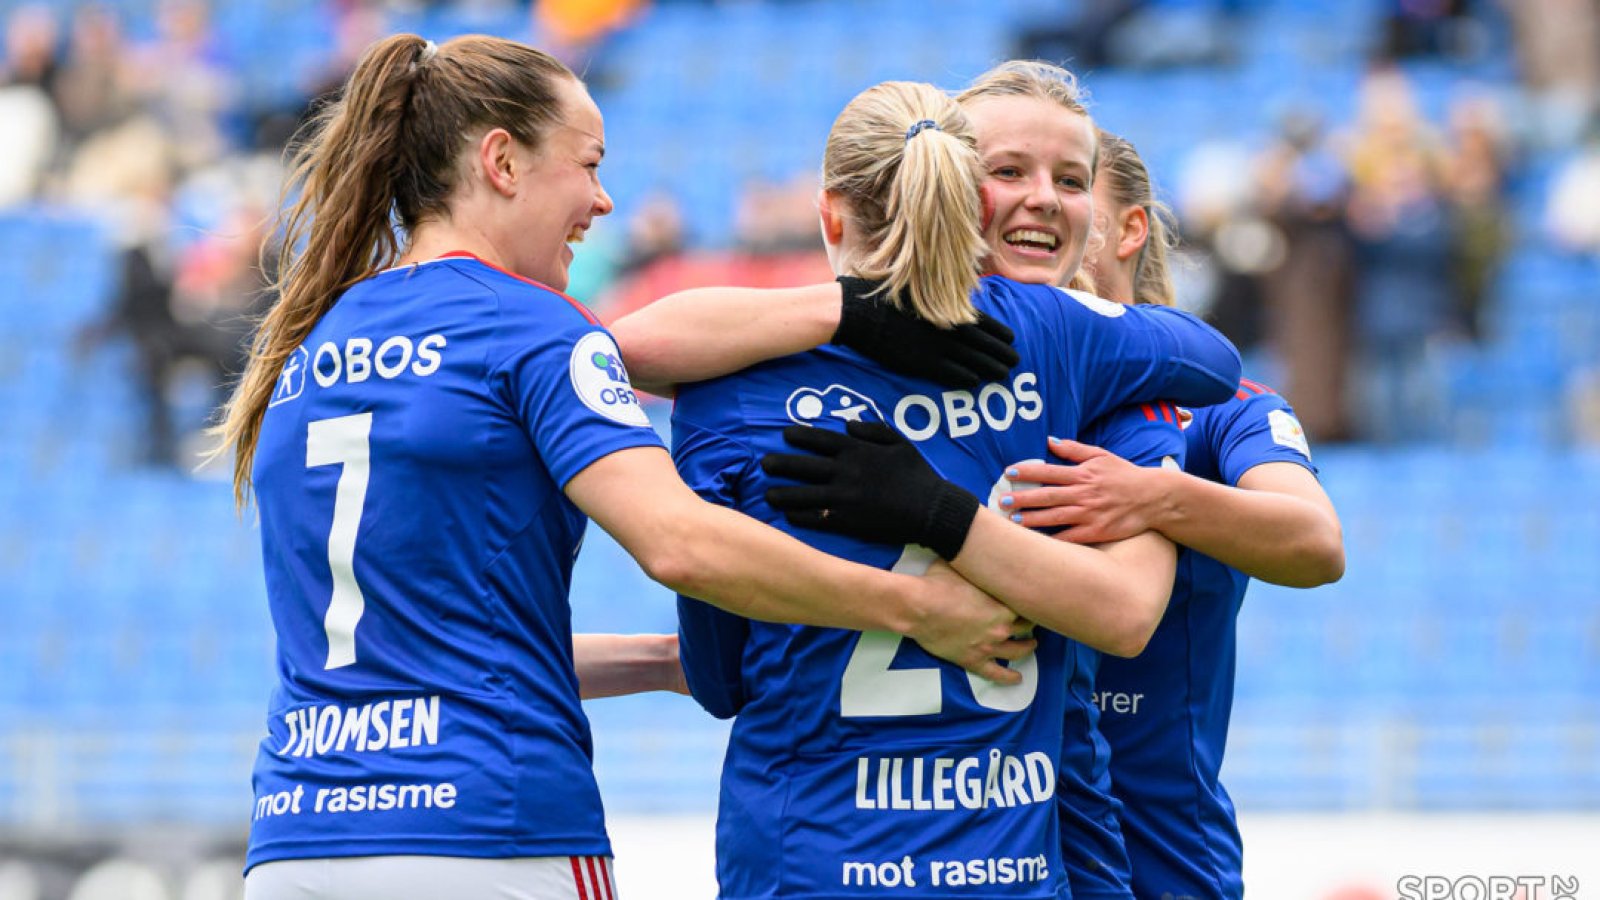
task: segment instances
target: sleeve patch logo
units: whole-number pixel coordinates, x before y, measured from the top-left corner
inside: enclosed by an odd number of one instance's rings
[[[649,421],[631,385],[619,351],[611,337],[606,332],[596,331],[585,334],[573,347],[569,364],[570,381],[576,394],[589,409],[613,421],[626,425],[649,426]]]
[[[298,398],[303,391],[306,379],[306,373],[309,363],[309,354],[303,345],[295,349],[285,360],[269,403],[270,407]]]
[[[1302,426],[1294,416],[1283,410],[1278,409],[1268,412],[1268,418],[1274,443],[1297,451],[1309,460],[1311,456],[1308,442]]]
[[[1127,312],[1127,307],[1123,304],[1080,291],[1071,289],[1057,288],[1083,306],[1100,315],[1110,318],[1120,317]]]

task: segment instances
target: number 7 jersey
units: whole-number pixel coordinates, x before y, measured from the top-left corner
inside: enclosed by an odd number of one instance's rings
[[[562,295],[463,255],[380,273],[348,289],[286,362],[264,418],[253,472],[279,675],[256,765],[248,865],[293,858],[397,854],[497,857],[610,854],[599,795],[591,770],[591,740],[573,669],[568,595],[571,567],[587,520],[561,491],[588,464],[616,450],[660,444],[633,396],[615,344],[587,311]]]

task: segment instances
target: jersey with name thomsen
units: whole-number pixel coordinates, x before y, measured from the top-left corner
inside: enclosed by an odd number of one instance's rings
[[[610,855],[600,798],[591,770],[592,744],[574,673],[568,594],[572,565],[587,521],[562,490],[579,471],[612,451],[661,444],[639,407],[614,342],[588,311],[567,297],[467,255],[377,273],[347,290],[286,362],[263,422],[254,473],[279,679],[253,775],[255,797],[247,865],[292,858],[410,854],[485,857]]]

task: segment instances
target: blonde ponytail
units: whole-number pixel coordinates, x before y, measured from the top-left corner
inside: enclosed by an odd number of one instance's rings
[[[964,113],[949,97],[930,85],[908,82],[886,82],[859,94],[838,117],[828,138],[823,171],[823,188],[846,199],[867,249],[856,263],[857,275],[884,282],[885,298],[908,297],[912,313],[941,328],[974,322],[978,318],[971,300],[987,250],[981,233],[980,164],[974,135]]]

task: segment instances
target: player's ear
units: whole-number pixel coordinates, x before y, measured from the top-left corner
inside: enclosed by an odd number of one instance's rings
[[[1115,252],[1118,261],[1125,261],[1133,256],[1143,248],[1149,237],[1149,213],[1144,206],[1134,205],[1124,211],[1121,217],[1120,235]]]
[[[844,220],[838,199],[832,192],[824,190],[819,193],[817,201],[822,232],[825,243],[831,246],[836,246],[842,241],[844,224]]]

